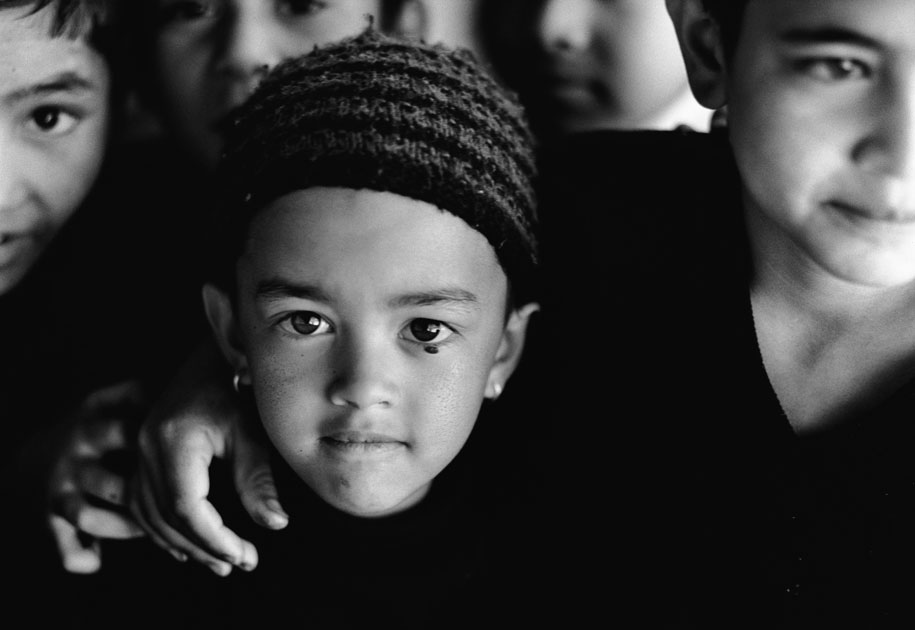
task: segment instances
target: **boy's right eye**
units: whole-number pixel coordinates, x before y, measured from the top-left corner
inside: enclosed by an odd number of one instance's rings
[[[62,135],[67,133],[75,127],[80,120],[75,115],[58,106],[49,105],[38,107],[31,111],[27,123],[30,130],[43,134],[54,135]]]
[[[857,59],[842,57],[825,57],[801,60],[798,64],[798,68],[807,75],[820,81],[829,82],[846,80],[863,79],[871,75],[870,67]]]
[[[327,2],[322,0],[283,0],[280,4],[280,8],[283,13],[293,16],[302,16],[315,14],[327,8]]]
[[[317,313],[309,311],[297,311],[287,315],[279,322],[282,327],[290,329],[292,333],[298,335],[313,336],[333,332],[333,328],[330,323],[323,317]]]
[[[168,1],[160,3],[157,13],[157,21],[159,25],[164,25],[176,22],[183,22],[210,17],[216,13],[216,3],[211,1],[176,0],[169,2]]]

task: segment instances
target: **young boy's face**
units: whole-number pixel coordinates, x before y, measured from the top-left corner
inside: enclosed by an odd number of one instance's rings
[[[536,17],[530,23],[535,51],[526,50],[515,60],[516,68],[505,71],[518,77],[508,77],[535,111],[548,118],[557,131],[563,133],[598,128],[631,128],[643,125],[658,116],[679,99],[689,95],[684,65],[671,22],[662,0],[515,0],[519,11],[537,11]],[[507,32],[505,45],[511,45],[512,32]],[[508,28],[517,30],[516,24],[509,24]]]
[[[490,393],[494,379],[508,378],[499,366],[506,326],[507,279],[488,240],[460,219],[429,204],[389,193],[338,188],[314,188],[285,195],[260,212],[252,223],[246,249],[237,267],[237,300],[238,328],[262,422],[280,453],[319,495],[337,508],[359,516],[378,516],[405,509],[423,497],[434,477],[454,458],[470,434],[485,394]]]
[[[156,15],[154,45],[155,86],[159,108],[168,125],[196,160],[211,168],[218,157],[221,143],[217,127],[231,109],[243,102],[263,76],[266,70],[285,58],[306,53],[316,46],[354,35],[366,28],[370,16],[378,20],[382,2],[378,0],[148,0],[154,3]]]
[[[726,89],[732,142],[745,185],[749,211],[806,264],[810,264],[844,280],[872,286],[888,286],[915,280],[915,4],[909,0],[750,0],[728,73]]]
[[[50,36],[53,10],[47,8],[30,17],[30,7],[0,10],[0,295],[9,291],[21,281],[56,233],[86,196],[98,173],[104,152],[108,115],[108,70],[104,59],[84,41]]]

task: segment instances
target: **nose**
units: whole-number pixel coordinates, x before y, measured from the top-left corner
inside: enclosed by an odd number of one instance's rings
[[[399,397],[395,366],[396,356],[381,343],[361,342],[354,340],[342,340],[338,343],[334,365],[334,376],[329,385],[328,396],[333,405],[363,410],[374,408],[389,408],[396,405]]]
[[[872,124],[855,150],[855,157],[865,170],[903,182],[911,189],[915,189],[915,72],[912,76],[885,88],[883,97],[873,104]]]
[[[547,0],[542,7],[537,28],[537,33],[541,44],[545,50],[557,52],[571,52],[585,50],[590,46],[592,34],[591,28],[592,14],[592,0]]]
[[[238,3],[224,15],[220,31],[220,43],[217,65],[219,71],[237,82],[244,84],[250,93],[266,72],[284,58],[283,47],[284,27],[270,11],[269,7],[272,3],[259,3]]]

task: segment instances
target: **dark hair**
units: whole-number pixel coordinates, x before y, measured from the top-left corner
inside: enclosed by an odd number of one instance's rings
[[[121,123],[123,94],[122,79],[124,72],[124,61],[126,57],[123,53],[117,22],[119,18],[121,7],[126,3],[119,0],[0,0],[0,11],[15,9],[27,9],[26,15],[34,15],[46,9],[53,11],[53,18],[50,23],[48,35],[53,38],[64,37],[73,40],[81,39],[106,59],[111,80],[109,88],[111,108],[111,127],[115,128]],[[129,4],[136,0],[125,0]]]
[[[109,45],[110,41],[104,27],[111,21],[114,10],[114,0],[0,0],[0,10],[31,7],[30,14],[35,14],[50,6],[54,12],[54,18],[51,24],[49,35],[53,37],[84,38],[94,47],[107,55],[110,51]]]
[[[705,8],[713,19],[718,23],[721,33],[726,55],[730,57],[735,50],[746,6],[749,0],[704,0]]]

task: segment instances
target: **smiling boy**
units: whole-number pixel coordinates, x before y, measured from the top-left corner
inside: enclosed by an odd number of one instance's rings
[[[631,447],[593,472],[604,479],[623,479],[613,520],[594,515],[596,535],[586,539],[581,555],[602,540],[598,532],[635,520],[629,546],[636,550],[631,567],[657,588],[635,587],[665,602],[658,610],[701,627],[783,627],[788,624],[896,627],[910,624],[915,508],[911,390],[915,371],[915,152],[911,141],[915,122],[915,6],[905,0],[668,0],[694,93],[707,108],[728,107],[728,129],[710,134],[594,134],[574,139],[546,165],[545,233],[559,249],[547,263],[565,270],[561,296],[590,286],[605,303],[612,334],[606,347],[588,344],[587,353],[610,356],[624,369],[565,380],[564,393],[599,392],[609,377],[616,385],[613,407],[635,415],[637,422],[616,423],[608,436]],[[567,347],[567,365],[583,360],[579,347]],[[584,266],[594,270],[586,279],[572,275]],[[586,400],[581,413],[604,403]],[[586,219],[594,230],[575,230]]]
[[[86,197],[100,169],[106,144],[109,108],[109,75],[107,61],[88,41],[75,35],[92,20],[88,13],[69,22],[61,21],[56,2],[2,2],[0,6],[0,296],[9,292],[22,281],[59,230]]]

